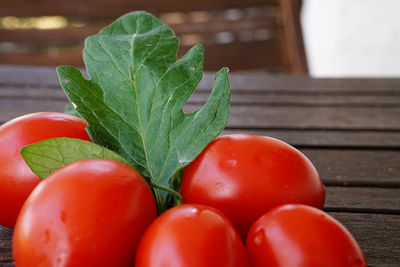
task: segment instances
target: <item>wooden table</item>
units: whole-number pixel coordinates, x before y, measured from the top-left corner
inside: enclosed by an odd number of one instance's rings
[[[400,266],[400,79],[315,79],[304,77],[273,76],[262,74],[238,74],[230,73],[232,90],[231,115],[225,133],[247,132],[276,137],[295,146],[308,156],[318,169],[327,189],[325,210],[345,225],[352,233],[360,245],[370,266]],[[60,88],[54,68],[22,67],[0,65],[0,123],[23,114],[39,111],[63,111],[67,100]],[[11,244],[12,230],[0,226],[0,266],[12,266]],[[202,104],[208,96],[213,80],[213,75],[206,73],[197,92],[190,100],[185,109],[192,110]]]

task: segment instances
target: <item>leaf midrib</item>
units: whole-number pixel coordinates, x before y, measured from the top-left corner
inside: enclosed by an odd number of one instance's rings
[[[142,59],[135,72],[133,73],[134,68],[133,63],[134,62],[133,57],[133,49],[135,41],[136,34],[133,34],[130,41],[130,62],[129,60],[130,68],[130,72],[133,89],[136,97],[136,101],[135,101],[137,109],[137,114],[139,125],[139,129],[140,129],[139,133],[141,140],[144,153],[146,162],[146,168],[150,175],[151,176],[147,178],[152,182],[157,179],[154,176],[153,170],[150,166],[149,156],[143,129],[143,123],[141,117],[141,110],[140,105],[138,100],[139,98],[136,78],[138,72],[143,66],[144,61],[153,53],[158,46],[160,38],[158,34],[158,39],[151,52]],[[135,33],[137,33],[139,23],[136,23]],[[152,110],[153,105],[155,101],[152,101],[150,110]],[[152,23],[153,25],[153,20]]]

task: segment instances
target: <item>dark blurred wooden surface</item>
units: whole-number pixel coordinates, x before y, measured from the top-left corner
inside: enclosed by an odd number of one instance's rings
[[[38,2],[26,0],[2,0],[0,11],[0,64],[50,65],[63,65],[84,66],[81,54],[84,39],[88,36],[94,34],[114,20],[125,13],[136,10],[146,10],[158,16],[162,21],[171,26],[181,41],[179,56],[187,52],[189,48],[198,43],[202,43],[205,48],[205,69],[210,70],[216,70],[227,65],[232,70],[252,70],[256,69],[272,72],[282,72],[294,74],[304,74],[308,71],[299,18],[301,0],[252,0],[248,1],[216,0],[191,1],[179,0],[146,0],[86,1],[74,0],[61,2],[57,1],[44,0]],[[41,16],[63,16],[62,20],[65,25],[61,28],[44,30],[30,27],[30,18]],[[12,22],[21,18],[26,26],[17,27],[18,22]],[[1,17],[9,17],[2,21]]]
[[[335,217],[349,229],[359,243],[370,266],[399,266],[400,260],[400,79],[314,79],[307,77],[274,76],[254,73],[250,74],[229,73],[232,89],[231,115],[225,133],[245,132],[262,134],[278,138],[295,146],[308,156],[318,169],[327,188],[325,210]],[[39,111],[63,111],[67,101],[59,85],[54,68],[32,67],[0,66],[0,123],[23,114]],[[190,111],[201,106],[207,98],[213,83],[213,74],[206,73],[196,93],[190,98],[184,110]],[[0,266],[12,266],[11,245],[12,231],[0,226]]]

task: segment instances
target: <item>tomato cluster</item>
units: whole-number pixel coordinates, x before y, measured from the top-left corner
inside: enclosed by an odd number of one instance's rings
[[[57,113],[36,113],[19,118],[0,126],[0,161],[3,167],[0,172],[0,224],[13,228],[18,216],[14,231],[13,252],[16,266],[147,266],[151,267],[164,266],[238,266],[367,266],[364,257],[357,243],[348,231],[337,221],[322,211],[325,198],[325,188],[315,167],[301,152],[279,140],[259,135],[237,134],[218,137],[206,147],[200,155],[184,169],[182,176],[181,193],[184,204],[173,207],[157,217],[157,209],[151,187],[136,170],[119,162],[106,159],[91,159],[75,162],[55,171],[42,182],[28,167],[19,154],[21,147],[42,140],[57,137],[70,137],[90,140],[85,131],[85,122],[73,116]]]

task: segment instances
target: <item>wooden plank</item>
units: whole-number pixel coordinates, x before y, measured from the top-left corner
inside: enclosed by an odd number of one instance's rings
[[[337,147],[358,148],[356,147],[371,148],[385,148],[400,149],[400,134],[397,132],[373,131],[363,131],[355,132],[351,131],[325,130],[302,130],[256,129],[232,128],[228,126],[221,134],[240,133],[247,133],[258,134],[273,137],[279,139],[296,146],[316,147],[320,146],[333,148]],[[62,91],[49,90],[45,89],[41,90],[37,89],[34,91],[28,91],[27,95],[25,101],[18,97],[10,101],[9,97],[5,98],[2,94],[2,89],[0,89],[0,102],[5,101],[15,103],[4,105],[8,107],[1,111],[0,120],[0,124],[18,116],[32,112],[46,111],[56,111],[63,112],[64,108],[67,103],[66,97]],[[40,102],[45,104],[36,105],[37,98],[39,98],[42,93],[41,99],[47,99],[50,101],[44,102]]]
[[[16,29],[10,30],[4,29],[0,29],[0,42],[25,43],[32,45],[36,43],[51,44],[57,44],[83,42],[85,38],[98,32],[108,24],[104,23],[92,23],[81,27],[72,27],[61,29],[50,29],[46,30],[30,29]]]
[[[400,107],[311,107],[285,106],[276,106],[272,108],[264,106],[232,106],[230,112],[230,118],[227,125],[234,128],[289,129],[316,129],[335,130],[339,129],[356,130],[400,130]],[[201,106],[188,106],[185,111],[188,112],[199,108]]]
[[[47,87],[37,88],[28,86],[22,87],[6,85],[0,85],[0,97],[4,99],[13,99],[17,100],[21,99],[36,99],[38,100],[42,99],[57,100],[68,101],[64,92],[61,88],[51,88]]]
[[[279,48],[276,43],[270,40],[259,41],[240,43],[237,42],[225,44],[204,44],[205,55],[204,68],[208,70],[218,70],[223,67],[227,66],[232,70],[250,70],[252,69],[279,70],[283,69],[281,62]],[[71,47],[59,47],[55,46],[33,51],[27,51],[4,53],[0,53],[0,61],[4,64],[24,64],[29,65],[52,66],[62,65],[83,66],[82,54],[83,46]],[[180,57],[189,50],[193,46],[182,46],[179,50],[178,56]],[[252,51],[252,53],[246,53],[246,51]],[[232,55],[236,55],[234,58]]]
[[[391,106],[400,106],[400,97],[394,97],[390,95],[372,95],[368,94],[362,95],[354,94],[350,95],[322,94],[315,93],[315,94],[296,92],[277,93],[268,91],[264,92],[256,92],[252,93],[248,92],[241,92],[233,91],[231,98],[231,105],[250,105],[254,106],[258,105],[275,106],[285,105],[304,106],[349,106],[356,107],[365,106],[382,106],[386,107]],[[199,91],[190,97],[189,102],[193,104],[204,104],[209,96],[209,92]]]
[[[383,148],[400,149],[400,136],[399,132],[371,131],[359,131],[321,130],[288,130],[284,129],[280,130],[256,129],[234,129],[227,127],[222,134],[241,133],[245,133],[258,134],[273,137],[284,141],[292,145],[302,147],[312,147],[319,148],[317,147],[332,148],[338,147],[355,148]]]
[[[250,70],[254,69],[277,70],[281,67],[280,49],[277,43],[271,40],[262,41],[246,42],[244,43],[240,42],[236,42],[225,44],[204,44],[204,51],[205,55],[204,62],[204,69],[215,71],[227,66],[231,70]],[[178,56],[179,58],[191,48],[191,47],[184,46],[179,49]],[[247,51],[253,51],[250,53]]]
[[[396,78],[370,78],[347,78],[343,79],[331,78],[290,77],[279,75],[273,75],[259,72],[242,74],[240,73],[230,72],[229,75],[231,86],[233,92],[241,92],[254,93],[267,92],[281,94],[289,93],[310,94],[323,94],[344,95],[355,94],[362,95],[366,94],[373,95],[389,95],[395,98],[400,97],[400,79]],[[52,86],[59,87],[59,82],[54,67],[21,66],[5,65],[0,63],[0,84],[15,85],[29,85],[33,87],[37,87]],[[205,72],[202,80],[198,87],[198,90],[209,90],[213,88],[214,78],[214,72]]]
[[[282,129],[305,130],[363,130],[370,131],[374,130],[389,131],[400,130],[400,107],[329,107],[320,106],[316,107],[302,106],[273,106],[275,107],[231,105],[230,116],[228,123],[228,127],[236,129]],[[65,101],[55,101],[47,99],[0,99],[0,121],[7,120],[14,115],[17,107],[19,115],[45,109],[56,111],[60,111],[65,105]],[[190,112],[201,107],[200,105],[189,105],[185,105],[184,112]]]
[[[82,66],[84,65],[82,57],[82,46],[68,48],[55,46],[45,48],[39,51],[28,51],[23,50],[19,52],[0,53],[0,61],[4,64],[16,64],[38,66],[56,66],[61,65]]]
[[[0,225],[0,264],[10,262],[12,261],[12,251],[11,247],[12,239],[12,235],[13,231]]]
[[[369,78],[344,78],[340,79],[334,78],[312,78],[303,76],[297,77],[293,77],[274,75],[261,72],[253,72],[244,74],[238,73],[230,73],[229,76],[230,81],[233,90],[247,91],[251,92],[258,91],[289,92],[290,91],[305,92],[319,92],[327,94],[330,93],[336,94],[357,93],[385,93],[392,94],[394,98],[400,96],[400,79],[396,78],[385,78],[381,79]],[[203,88],[212,88],[213,84],[213,75],[208,73],[203,80],[200,87]]]
[[[286,130],[233,128],[228,125],[223,134],[234,133],[250,133],[264,135],[274,137],[285,141],[296,146],[310,146],[315,147],[319,146],[330,147],[334,147],[338,146],[343,147],[386,148],[400,148],[400,134],[396,132],[374,131],[359,131],[355,132],[346,130],[342,131],[334,130]],[[7,104],[7,116],[3,112],[0,124],[19,115],[22,115],[25,110],[31,112],[42,111],[45,106],[48,110],[59,111],[63,111],[64,104],[68,103],[67,99],[61,88],[46,87],[42,88],[33,88],[28,85],[23,87],[19,86],[8,86],[0,85],[0,97],[2,100],[14,104]],[[373,98],[377,99],[382,98],[382,104],[397,104],[399,99],[390,97],[374,96]],[[234,93],[231,105],[236,105],[242,103],[248,95],[235,95]],[[370,97],[366,97],[366,103],[361,103],[369,106],[369,101]],[[270,105],[276,104],[276,99],[271,101]],[[29,105],[34,105],[34,108],[27,109]],[[385,98],[388,103],[383,103]],[[395,103],[389,102],[396,99]],[[345,100],[352,98],[345,97]],[[43,104],[43,100],[48,104]],[[24,109],[20,108],[24,105]],[[314,104],[319,102],[317,100]],[[299,103],[304,105],[306,103]]]
[[[3,0],[0,12],[0,16],[33,16],[56,15],[91,18],[113,18],[134,10],[146,10],[153,13],[174,12],[183,12],[199,10],[242,8],[264,5],[277,5],[277,0],[248,0],[244,1],[238,0],[224,0],[216,1],[212,0],[192,1],[170,0],[149,0],[145,1],[139,0],[130,0],[132,1],[120,0],[109,1],[103,0],[91,0],[81,1],[77,0],[65,1],[59,3],[51,0],[42,0],[39,4],[35,2],[20,0]]]
[[[55,67],[45,67],[35,66],[37,67],[27,66],[6,65],[5,66],[3,62],[0,66],[0,84],[5,85],[15,85],[23,87],[27,86],[38,87],[59,87],[59,82],[56,71]]]
[[[314,149],[308,148],[302,150],[312,161],[316,166],[325,182],[333,184],[344,184],[369,185],[378,183],[384,185],[399,185],[400,169],[400,156],[398,151],[376,150],[365,151],[367,150],[333,149],[337,146],[348,147],[356,147],[361,146],[366,148],[370,147],[398,149],[399,147],[400,136],[398,132],[360,132],[356,134],[352,132],[332,131],[290,131],[284,130],[276,131],[252,131],[248,129],[237,129],[234,131],[228,128],[224,133],[241,132],[255,133],[267,135],[278,138],[294,145],[307,147],[330,146],[332,149]],[[0,99],[0,122],[2,123],[17,116],[33,112],[44,111],[63,111],[67,101],[38,101],[33,99],[12,101]]]
[[[0,29],[0,42],[27,43],[31,45],[35,43],[52,44],[75,43],[82,43],[85,38],[98,32],[104,27],[108,25],[111,21],[106,21],[102,22],[90,22],[90,21],[83,26],[77,27],[69,27],[61,29],[50,29],[46,30],[32,29],[16,29],[10,30],[4,29]],[[243,31],[247,31],[265,29],[269,29],[272,34],[276,25],[274,17],[267,17],[242,20],[223,20],[216,17],[209,21],[195,23],[191,22],[170,25],[178,37],[187,34],[193,34],[208,35],[223,32],[237,33]]]
[[[359,244],[367,260],[368,266],[397,266],[400,262],[400,223],[399,225],[400,215],[371,214],[343,213],[330,212],[330,214],[342,223],[353,235]]]
[[[251,18],[245,18],[238,20],[232,20],[222,17],[213,17],[210,21],[202,22],[190,22],[175,24],[171,24],[170,26],[178,37],[185,34],[203,34],[203,35],[212,33],[227,32],[238,33],[242,31],[251,31],[263,29],[267,29],[271,31],[271,34],[275,33],[277,27],[278,27],[275,16],[269,15],[266,11],[264,17],[258,18],[259,17]]]
[[[260,69],[283,72],[287,69],[282,57],[280,42],[276,37],[277,31],[276,17],[267,15],[272,12],[265,12],[266,16],[260,18],[240,20],[220,19],[224,16],[216,16],[217,19],[198,23],[194,22],[174,24],[173,28],[179,37],[184,37],[188,34],[195,35],[199,42],[204,44],[206,53],[205,66],[206,70],[216,70],[223,66],[228,66],[233,70],[249,70]],[[0,42],[12,42],[12,50],[0,53],[0,62],[7,64],[19,64],[49,66],[65,64],[79,66],[84,66],[81,54],[84,38],[95,33],[106,24],[95,21],[83,27],[73,27],[55,30],[37,30],[31,29],[9,30],[0,30]],[[252,40],[241,42],[238,36],[242,31],[257,31],[260,30],[268,30],[267,36],[261,40]],[[233,34],[234,42],[224,43],[219,43],[215,34],[220,32]],[[189,49],[188,42],[182,41],[181,55]]]
[[[325,209],[331,211],[349,211],[383,213],[400,214],[400,188],[387,188],[365,187],[334,186],[333,186],[326,186],[326,194]]]
[[[281,81],[274,77],[260,76],[258,82],[264,81],[264,87],[254,87],[250,90],[245,89],[241,74],[235,74],[233,81],[233,115],[242,120],[244,110],[249,110],[251,116],[260,119],[263,114],[253,114],[261,107],[255,105],[253,111],[251,103],[258,102],[272,112],[260,111],[270,117],[250,123],[244,128],[239,125],[230,125],[225,132],[255,132],[271,135],[286,140],[290,140],[314,163],[327,187],[326,209],[349,229],[361,245],[370,266],[395,265],[400,262],[400,239],[399,210],[400,170],[399,129],[393,126],[398,119],[399,80],[393,79],[366,80],[358,79],[342,80],[330,79],[326,80],[312,79],[287,79],[282,77]],[[13,67],[0,67],[0,116],[6,115],[13,116],[22,110],[50,108],[63,109],[66,102],[59,87],[54,69],[22,68],[23,72],[13,71]],[[2,235],[0,226],[0,257],[6,257],[7,265],[11,260],[11,233]],[[200,95],[192,99],[192,103],[201,103],[207,96],[207,88],[214,76],[206,73],[206,81],[202,83]],[[300,112],[302,121],[292,120],[293,125],[277,124],[278,119],[287,120],[290,112]],[[327,125],[322,119],[333,118],[331,122],[337,128],[339,121],[345,121],[341,129],[312,128]],[[306,114],[312,110],[317,114],[307,120]],[[383,103],[375,105],[371,102],[374,97]],[[362,123],[353,125],[352,120],[361,118]],[[356,118],[344,120],[344,113]],[[261,90],[265,90],[267,97],[262,98]],[[367,129],[367,125],[377,125],[378,127]],[[349,103],[359,105],[349,109]],[[319,122],[310,126],[309,121]],[[317,102],[307,101],[307,97]],[[390,96],[396,101],[391,103]],[[197,108],[197,104],[188,107]],[[366,109],[372,109],[369,114]],[[392,117],[387,112],[393,112]],[[1,240],[8,242],[4,245]],[[253,97],[254,92],[258,93]]]
[[[277,106],[287,105],[300,106],[329,106],[344,107],[348,106],[367,107],[393,107],[400,106],[400,98],[395,98],[389,95],[350,95],[346,96],[340,95],[301,94],[292,93],[282,94],[271,93],[267,92],[263,93],[258,92],[253,94],[249,93],[241,94],[233,92],[231,98],[231,105],[250,105],[254,106],[259,105],[266,105],[270,107]],[[65,99],[65,95],[61,88],[47,88],[49,87],[37,88],[28,86],[20,87],[0,84],[0,97],[7,98],[23,98],[28,99],[32,98],[41,99]],[[205,103],[209,97],[209,92],[199,91],[189,98],[188,103],[201,105]]]
[[[15,117],[26,114],[35,112],[46,111],[63,112],[65,108],[66,104],[66,100],[58,101],[54,100],[42,101],[38,101],[34,99],[30,99],[13,101],[14,100],[0,98],[0,122],[3,123]]]
[[[304,148],[300,150],[313,162],[325,184],[330,185],[346,185],[400,187],[400,150],[373,150],[329,149],[316,149]]]
[[[400,234],[399,215],[383,214],[344,213],[332,212],[328,213],[341,222],[353,235],[361,247],[370,267],[375,265],[379,266],[392,264],[393,266],[399,262],[400,262]],[[3,233],[3,240],[8,243],[4,247],[11,248],[11,239],[12,231],[6,230],[4,234],[4,228],[0,226],[0,234]],[[6,258],[10,258],[10,250],[8,253],[4,252],[0,252],[0,257]]]

